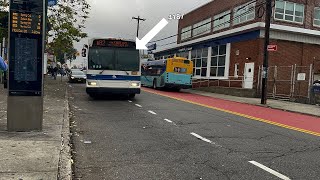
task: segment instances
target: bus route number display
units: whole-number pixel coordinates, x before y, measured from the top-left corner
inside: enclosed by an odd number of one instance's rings
[[[135,48],[136,46],[135,47],[135,42],[128,41],[114,40],[98,39],[99,40],[94,40],[93,45],[93,46],[98,47],[109,47],[126,48]]]
[[[41,15],[26,13],[13,12],[12,15],[12,22],[11,20],[12,28],[12,32],[17,33],[23,33],[40,35],[42,31],[42,15]]]

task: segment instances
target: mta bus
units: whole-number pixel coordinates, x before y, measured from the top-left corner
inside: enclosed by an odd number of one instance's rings
[[[149,60],[141,63],[142,68],[141,82],[143,86],[152,87],[155,89],[160,88],[167,88],[172,89],[178,91],[181,89],[187,89],[192,87],[193,62],[185,58],[179,57],[170,58],[161,60]]]
[[[103,39],[93,39],[89,40],[88,55],[86,91],[89,96],[94,97],[98,95],[121,94],[127,94],[130,98],[134,98],[136,94],[140,94],[141,84],[141,76],[140,55],[138,50],[136,50],[136,45],[135,41],[131,40],[109,38]]]

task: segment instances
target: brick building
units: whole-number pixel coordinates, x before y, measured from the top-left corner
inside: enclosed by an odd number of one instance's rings
[[[179,20],[177,40],[178,44],[171,48],[155,51],[154,55],[156,59],[169,57],[174,55],[186,57],[193,60],[195,65],[194,70],[194,87],[211,87],[211,91],[220,91],[224,93],[235,94],[250,96],[259,96],[261,84],[261,74],[263,62],[264,47],[265,7],[265,0],[234,0],[230,1],[220,0],[214,0],[184,15],[183,19]],[[320,73],[320,0],[273,0],[273,16],[271,21],[270,44],[277,45],[277,51],[270,52],[269,65],[269,74],[268,91],[271,96],[278,96],[290,98],[306,98],[310,97],[310,86],[314,78],[313,72]]]

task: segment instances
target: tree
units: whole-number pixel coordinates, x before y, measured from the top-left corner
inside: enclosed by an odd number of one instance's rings
[[[48,12],[48,23],[50,24],[50,28],[48,32],[48,41],[50,42],[47,47],[47,51],[51,52],[58,57],[59,62],[64,63],[66,56],[70,62],[75,59],[76,51],[74,47],[74,42],[79,42],[83,38],[87,37],[87,34],[83,32],[84,28],[85,28],[84,24],[88,18],[90,6],[86,0],[60,0],[56,6],[49,7]]]
[[[48,8],[48,27],[51,27],[48,29],[47,44],[46,51],[51,53],[58,57],[59,62],[64,62],[65,60],[64,58],[66,53],[70,61],[74,60],[75,55],[74,42],[79,42],[83,38],[87,37],[87,34],[83,32],[85,27],[84,25],[86,21],[89,17],[89,12],[90,6],[87,2],[87,0],[58,0],[58,4],[54,6]],[[0,0],[0,5],[2,11],[7,9],[10,3],[4,3],[4,1]],[[0,34],[7,34],[6,31],[0,30]],[[2,16],[0,13],[0,19]]]

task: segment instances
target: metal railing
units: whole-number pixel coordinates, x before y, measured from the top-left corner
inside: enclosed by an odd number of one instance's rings
[[[244,76],[229,76],[228,79],[214,79],[208,78],[194,79],[192,85],[193,83],[193,88],[206,87],[210,87],[212,83],[216,82],[217,83],[216,87],[230,87],[228,88],[233,87],[235,86],[231,86],[232,82],[241,82],[241,88],[244,80]],[[226,84],[221,82],[228,82],[226,86],[225,85]],[[225,86],[220,86],[223,84]],[[195,84],[199,84],[200,85],[195,85]],[[205,84],[207,85],[202,85]]]

